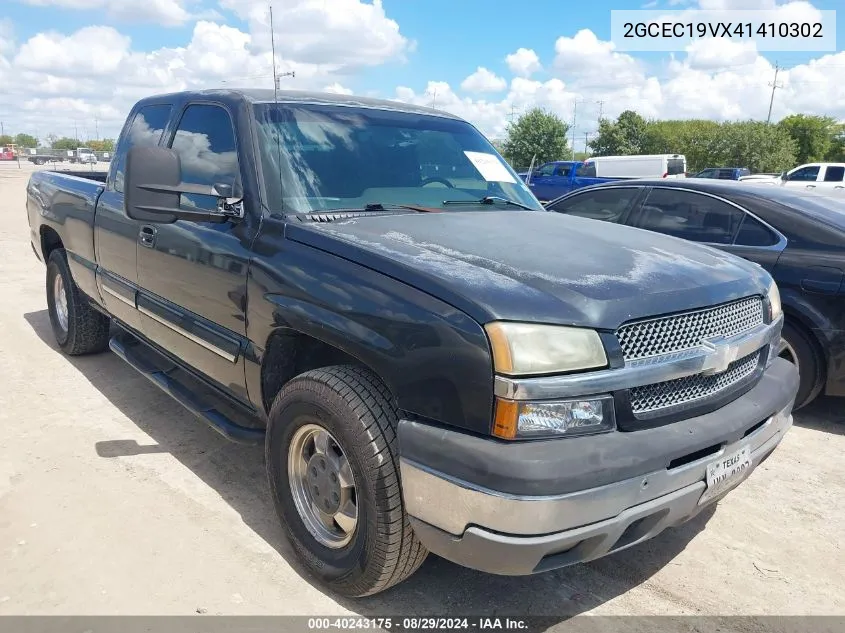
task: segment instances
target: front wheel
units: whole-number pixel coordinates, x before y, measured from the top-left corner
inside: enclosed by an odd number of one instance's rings
[[[48,311],[55,338],[60,348],[69,355],[78,355],[105,351],[108,347],[110,318],[93,309],[74,283],[68,265],[64,249],[55,249],[50,255],[47,261],[46,286]]]
[[[782,328],[782,337],[785,343],[785,347],[780,356],[796,365],[799,373],[799,387],[795,401],[794,410],[804,407],[815,399],[822,389],[824,382],[824,370],[822,358],[816,347],[805,331],[788,322]]]
[[[307,372],[291,380],[277,396],[270,411],[265,448],[269,482],[277,512],[297,554],[308,570],[337,592],[352,598],[374,594],[400,582],[415,572],[425,559],[427,552],[410,528],[401,494],[396,433],[398,418],[389,393],[381,381],[369,371],[349,366],[335,366]]]

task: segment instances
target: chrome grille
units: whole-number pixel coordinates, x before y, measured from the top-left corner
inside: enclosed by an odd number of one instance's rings
[[[728,388],[738,385],[754,373],[760,363],[760,352],[758,351],[730,364],[726,371],[719,374],[705,375],[699,374],[630,389],[630,395],[632,410],[635,415],[642,417],[651,412],[660,411],[665,414],[669,408],[681,405],[688,406]]]
[[[697,347],[704,339],[717,336],[730,337],[747,331],[763,323],[763,302],[761,297],[755,296],[701,310],[632,323],[619,328],[616,333],[626,361],[630,361],[668,353],[681,351]]]

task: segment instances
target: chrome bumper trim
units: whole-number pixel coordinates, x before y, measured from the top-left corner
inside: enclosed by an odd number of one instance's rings
[[[751,446],[754,467],[779,443],[792,423],[791,405],[770,418],[750,435],[724,447],[718,452],[672,470],[664,469],[604,486],[557,496],[518,496],[490,490],[434,472],[422,465],[402,458],[400,464],[404,500],[409,515],[455,536],[460,536],[472,525],[503,534],[520,535],[539,535],[565,531],[616,517],[628,509],[691,486],[698,486],[704,492],[707,465],[724,455],[737,451],[746,446]]]
[[[693,349],[631,361],[621,368],[567,375],[520,379],[495,376],[494,386],[495,396],[515,400],[540,400],[598,394],[662,382],[698,374],[715,374],[726,370],[729,364],[779,340],[784,318],[780,316],[772,323],[762,325],[742,334],[729,338],[711,339]]]

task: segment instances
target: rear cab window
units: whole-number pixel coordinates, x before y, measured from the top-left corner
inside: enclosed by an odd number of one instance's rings
[[[596,166],[594,162],[589,162],[578,165],[576,169],[576,177],[595,178],[596,176]]]
[[[169,104],[151,104],[139,108],[135,114],[130,125],[125,130],[116,148],[109,180],[108,187],[119,193],[124,192],[124,174],[126,158],[129,149],[137,145],[144,146],[154,146],[158,145],[170,118],[173,106]]]
[[[845,166],[827,166],[825,172],[824,178],[824,182],[843,182],[845,179]]]

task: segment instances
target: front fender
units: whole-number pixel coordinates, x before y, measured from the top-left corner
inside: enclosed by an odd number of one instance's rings
[[[493,374],[489,346],[483,328],[463,312],[419,290],[371,269],[302,244],[280,239],[272,249],[265,244],[255,251],[274,253],[257,257],[251,265],[248,283],[248,335],[255,352],[248,360],[247,380],[250,397],[257,406],[260,402],[260,364],[267,343],[274,332],[283,329],[305,334],[343,351],[371,369],[381,377],[396,398],[400,408],[408,414],[481,433],[489,432],[493,402]]]

